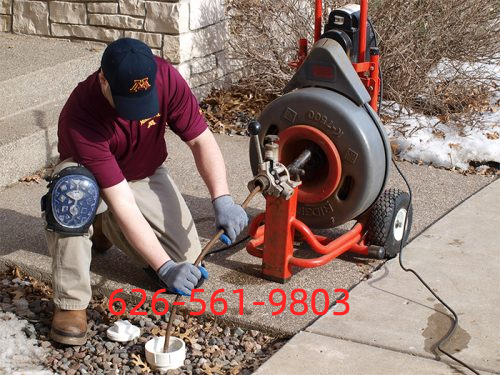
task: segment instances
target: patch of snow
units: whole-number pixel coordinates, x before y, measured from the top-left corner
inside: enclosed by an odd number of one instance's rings
[[[27,337],[23,330],[28,323],[26,320],[21,320],[15,315],[9,312],[0,311],[0,346],[2,349],[0,352],[0,373],[10,374],[43,375],[54,374],[50,371],[45,369],[43,365],[44,357],[48,352],[37,345],[37,341]]]
[[[474,125],[463,124],[463,128],[440,122],[440,118],[421,115],[402,107],[396,103],[383,103],[387,109],[383,111],[390,116],[394,115],[396,119],[385,124],[391,143],[397,150],[398,156],[403,160],[414,162],[421,162],[438,167],[465,170],[469,169],[470,163],[486,164],[491,162],[500,163],[500,91],[497,84],[500,80],[500,64],[462,63],[459,68],[463,71],[467,71],[481,82],[491,84],[490,110],[477,113]],[[437,79],[451,78],[458,65],[447,60],[443,60],[431,75]]]
[[[500,65],[497,63],[493,63],[475,62],[473,63],[456,61],[444,58],[443,58],[436,67],[428,76],[439,81],[455,79],[466,74],[468,78],[473,78],[483,83],[490,84],[492,79],[500,79]],[[496,60],[500,59],[500,55],[496,55]]]

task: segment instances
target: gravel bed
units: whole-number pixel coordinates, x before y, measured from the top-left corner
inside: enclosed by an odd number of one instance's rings
[[[27,341],[34,342],[46,353],[43,364],[46,369],[62,375],[91,374],[142,374],[147,373],[158,374],[162,372],[150,370],[145,359],[144,344],[154,335],[162,335],[166,328],[168,319],[151,314],[147,316],[121,316],[120,319],[127,319],[141,328],[141,337],[124,344],[111,341],[106,337],[106,330],[119,318],[109,313],[106,299],[93,299],[87,311],[89,330],[87,343],[83,346],[68,346],[60,345],[50,340],[49,336],[53,307],[50,288],[43,283],[30,277],[24,277],[14,270],[11,274],[0,274],[0,310],[5,316],[14,314],[25,322],[23,330]],[[170,375],[181,374],[250,374],[286,343],[286,339],[272,337],[258,331],[229,326],[224,322],[208,317],[194,317],[187,315],[178,315],[174,321],[175,331],[173,335],[181,338],[186,342],[187,355],[183,368],[164,372]],[[143,308],[150,312],[150,306],[145,302]]]

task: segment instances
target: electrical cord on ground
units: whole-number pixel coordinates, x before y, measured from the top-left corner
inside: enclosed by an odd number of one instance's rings
[[[247,236],[236,242],[218,249],[215,249],[209,252],[207,255],[211,255],[217,253],[229,250],[249,240],[250,238],[250,236],[248,234]]]
[[[451,338],[455,331],[458,325],[458,316],[454,310],[438,296],[416,271],[410,268],[405,267],[402,260],[403,252],[403,241],[401,241],[399,255],[399,265],[405,272],[409,272],[415,275],[425,288],[453,315],[453,325],[448,331],[446,335],[437,342],[434,347],[438,349],[442,353],[451,359],[455,361],[475,374],[479,375],[481,374],[467,364],[446,351],[441,346]],[[409,201],[407,211],[409,210],[412,202],[412,190],[405,176],[398,166],[393,157],[392,161],[395,167],[407,186],[409,195]],[[408,218],[406,215],[403,228],[406,228]]]

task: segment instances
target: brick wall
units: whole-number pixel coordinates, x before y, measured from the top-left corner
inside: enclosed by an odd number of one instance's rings
[[[55,1],[31,0],[0,0],[0,31],[60,38],[76,39],[107,43],[121,37],[129,37],[141,39],[151,47],[154,53],[172,61],[200,98],[205,95],[215,86],[219,86],[231,79],[231,65],[226,62],[224,50],[227,37],[227,24],[225,14],[224,0],[180,0],[160,1],[138,0],[77,0]]]

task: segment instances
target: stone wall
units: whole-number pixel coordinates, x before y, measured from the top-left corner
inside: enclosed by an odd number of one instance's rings
[[[199,97],[206,95],[214,86],[219,86],[231,78],[231,69],[225,58],[225,44],[227,37],[227,23],[225,12],[224,0],[172,0],[168,1],[130,0],[77,0],[55,1],[31,0],[0,0],[0,31],[60,38],[78,39],[96,42],[108,43],[120,37],[129,37],[141,39],[151,47],[154,53],[171,61],[190,84]]]

